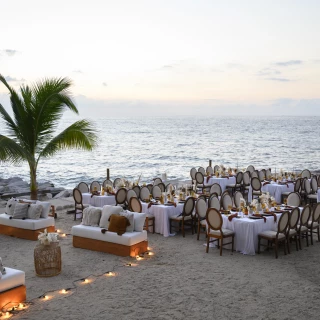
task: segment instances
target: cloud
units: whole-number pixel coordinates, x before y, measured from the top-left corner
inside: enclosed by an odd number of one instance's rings
[[[287,61],[277,62],[273,64],[275,65],[283,67],[291,66],[295,65],[299,65],[303,63],[303,61],[301,60],[289,60]]]
[[[164,70],[168,69],[172,69],[175,67],[172,65],[165,65],[160,68],[160,69],[164,69]]]
[[[102,85],[106,87],[107,87],[107,83],[105,82],[103,82]]]
[[[277,75],[281,74],[281,72],[275,69],[269,68],[265,68],[263,69],[259,71],[258,71],[257,75],[260,76],[270,76]]]
[[[275,81],[282,82],[289,82],[293,80],[291,80],[286,78],[282,78],[273,77],[269,78],[265,78],[265,80]]]
[[[11,57],[18,53],[18,51],[13,49],[4,49],[6,50],[2,50],[1,49],[0,54],[4,54]]]
[[[77,73],[82,74],[84,73],[80,70],[74,70],[73,73]]]
[[[7,82],[24,82],[25,80],[24,78],[20,79],[15,78],[10,76],[6,76],[5,78]]]

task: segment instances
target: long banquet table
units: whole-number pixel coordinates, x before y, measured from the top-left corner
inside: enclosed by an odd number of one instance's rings
[[[226,186],[231,184],[235,184],[237,178],[233,177],[224,178],[218,177],[213,176],[208,179],[206,178],[208,177],[204,177],[204,184],[205,186],[215,184],[213,183],[218,183],[221,187],[223,193],[226,189]]]
[[[89,204],[96,207],[102,207],[105,205],[116,205],[115,196],[113,195],[107,196],[109,195],[101,195],[97,196],[95,195],[93,196],[89,193],[82,193],[83,203],[84,204]]]

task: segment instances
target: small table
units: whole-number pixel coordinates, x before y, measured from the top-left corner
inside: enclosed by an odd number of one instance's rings
[[[34,260],[36,275],[42,277],[48,277],[55,276],[61,273],[61,249],[58,242],[53,242],[48,245],[38,244],[34,250]]]
[[[89,204],[96,207],[102,207],[105,205],[116,205],[115,196],[113,195],[107,196],[109,195],[102,195],[98,196],[94,195],[93,197],[90,193],[82,193],[83,200],[83,204]]]

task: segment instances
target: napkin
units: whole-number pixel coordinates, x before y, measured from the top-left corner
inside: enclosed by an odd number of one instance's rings
[[[207,181],[206,182],[208,183],[211,177],[212,176],[208,176],[206,177]]]
[[[264,182],[263,185],[264,186],[270,184],[270,182],[266,181],[268,182]]]
[[[236,214],[231,214],[228,218],[229,221],[231,222],[234,217],[235,219],[238,215],[238,213],[234,213]]]

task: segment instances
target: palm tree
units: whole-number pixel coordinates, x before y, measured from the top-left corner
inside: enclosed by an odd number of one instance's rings
[[[96,132],[90,122],[86,120],[81,120],[77,121],[55,136],[55,131],[64,111],[68,109],[77,114],[78,111],[74,103],[68,90],[72,83],[68,78],[61,78],[45,79],[34,84],[30,87],[27,85],[20,86],[20,96],[13,88],[9,86],[5,78],[0,73],[0,80],[9,91],[13,116],[12,118],[0,103],[0,115],[4,121],[7,136],[0,134],[0,161],[8,161],[14,163],[19,163],[23,161],[27,161],[30,169],[30,183],[31,199],[37,199],[37,167],[41,158],[47,158],[62,150],[67,149],[74,148],[92,151],[96,143]]]

